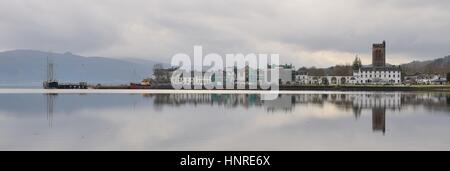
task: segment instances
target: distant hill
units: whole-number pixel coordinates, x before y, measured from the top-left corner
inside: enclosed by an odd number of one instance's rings
[[[100,83],[110,84],[125,83],[139,81],[148,76],[152,73],[152,68],[157,62],[146,60],[137,60],[126,59],[122,60],[100,57],[85,57],[69,53],[59,54],[61,53],[53,53],[31,50],[15,50],[13,51],[0,52],[0,86],[7,86],[11,87],[24,86],[41,86],[42,81],[46,79],[47,65],[47,57],[55,66],[55,73],[56,79],[62,82],[73,82],[86,81],[91,84]]]
[[[445,75],[450,72],[450,56],[446,56],[446,57],[433,60],[423,61],[413,61],[413,62],[401,65],[403,71],[408,75],[413,75],[417,73],[434,74],[438,74]]]

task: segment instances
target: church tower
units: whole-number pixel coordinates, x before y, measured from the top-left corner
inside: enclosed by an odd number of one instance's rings
[[[384,67],[386,64],[386,43],[384,40],[382,44],[373,44],[372,55],[372,63],[374,67]]]

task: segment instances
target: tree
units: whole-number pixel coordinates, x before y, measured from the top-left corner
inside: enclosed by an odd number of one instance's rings
[[[331,68],[331,72],[332,72],[331,74],[335,76],[349,76],[353,74],[353,67],[349,65],[345,66],[347,65],[336,65],[336,66]]]
[[[352,66],[353,71],[354,70],[358,70],[362,67],[362,63],[358,56],[356,56]]]
[[[448,73],[447,74],[447,82],[449,82],[450,84],[450,72]]]

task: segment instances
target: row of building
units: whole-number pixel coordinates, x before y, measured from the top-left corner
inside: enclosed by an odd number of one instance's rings
[[[337,75],[315,76],[310,76],[308,72],[304,71],[298,71],[295,77],[295,83],[303,85],[320,84],[342,85],[349,84],[402,84],[402,79],[401,70],[399,66],[391,65],[386,63],[386,42],[384,41],[380,44],[374,44],[372,51],[372,65],[362,65],[353,70],[352,75]]]
[[[203,72],[192,72],[186,76],[175,78],[179,80],[173,80],[173,73],[179,68],[171,68],[167,69],[159,68],[155,69],[154,75],[154,79],[157,83],[164,84],[169,84],[175,82],[185,84],[202,85],[213,84],[226,86],[227,80],[235,80],[234,84],[237,85],[242,84],[246,85],[257,84],[257,80],[272,80],[269,78],[263,78],[266,76],[270,77],[270,72],[278,69],[279,77],[278,81],[280,85],[357,85],[355,84],[367,85],[371,84],[394,85],[403,84],[402,79],[402,74],[400,66],[392,65],[386,63],[386,42],[384,41],[379,44],[373,44],[372,53],[372,64],[368,65],[364,65],[360,64],[357,68],[352,68],[353,72],[350,74],[336,75],[330,74],[316,75],[308,73],[308,69],[302,69],[296,70],[293,65],[276,65],[268,66],[268,74],[261,74],[259,70],[246,67],[245,68],[244,72],[239,72],[236,68],[232,69],[224,69],[223,74],[216,75],[206,78],[204,77],[205,73]],[[413,78],[408,76],[405,81],[410,82],[414,79],[414,82],[432,83],[437,82],[446,82],[445,78],[438,77],[424,79],[420,77]],[[245,81],[242,79],[237,78],[245,78]]]
[[[258,80],[265,80],[272,81],[271,76],[271,72],[274,72],[274,70],[278,70],[279,74],[279,84],[284,85],[290,84],[294,82],[295,78],[295,68],[291,65],[272,65],[268,66],[267,73],[263,75],[261,70],[256,69],[246,66],[244,69],[230,68],[218,71],[214,73],[209,73],[198,71],[190,71],[179,76],[174,76],[174,74],[178,69],[177,67],[167,68],[168,69],[158,68],[154,70],[154,76],[153,80],[157,83],[162,84],[169,84],[176,83],[186,85],[192,84],[193,85],[205,85],[212,84],[220,86],[226,86],[229,80],[233,80],[232,84],[237,86],[241,85],[250,86],[258,86]],[[208,73],[210,77],[205,76]],[[273,82],[277,82],[274,79]]]
[[[404,82],[407,84],[411,84],[430,85],[440,85],[444,84],[448,82],[447,78],[443,76],[435,74],[429,75],[431,74],[417,74],[419,75],[409,76],[405,76]]]

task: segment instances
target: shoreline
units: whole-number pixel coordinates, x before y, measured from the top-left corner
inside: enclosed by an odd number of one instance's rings
[[[440,92],[444,91],[450,91],[450,84],[448,85],[326,85],[328,86],[322,85],[308,85],[302,86],[298,85],[286,86],[280,86],[279,89],[281,91],[341,91],[345,92],[358,91],[384,91],[382,92],[391,91],[436,91]],[[153,90],[175,90],[171,87],[156,87],[158,88],[153,88]],[[253,90],[245,89],[240,90],[236,89],[228,89],[230,90],[225,89],[224,91],[236,90],[241,91],[251,91]],[[269,91],[271,90],[266,90],[258,89],[258,91]],[[206,89],[202,89],[202,91],[209,91]]]
[[[316,91],[434,91],[443,92],[450,91],[450,85],[394,85],[390,86],[380,85],[362,85],[364,86],[358,85],[339,85],[335,86],[284,86],[280,87],[280,90],[292,91],[299,90],[303,90],[307,91],[311,90]]]
[[[32,88],[0,88],[0,94],[345,94],[350,94],[373,93],[383,92],[387,93],[404,92],[450,92],[450,85],[434,86],[379,86],[373,85],[375,86],[284,86],[279,88],[281,89],[277,91],[261,90],[186,90],[164,89],[54,89]]]

